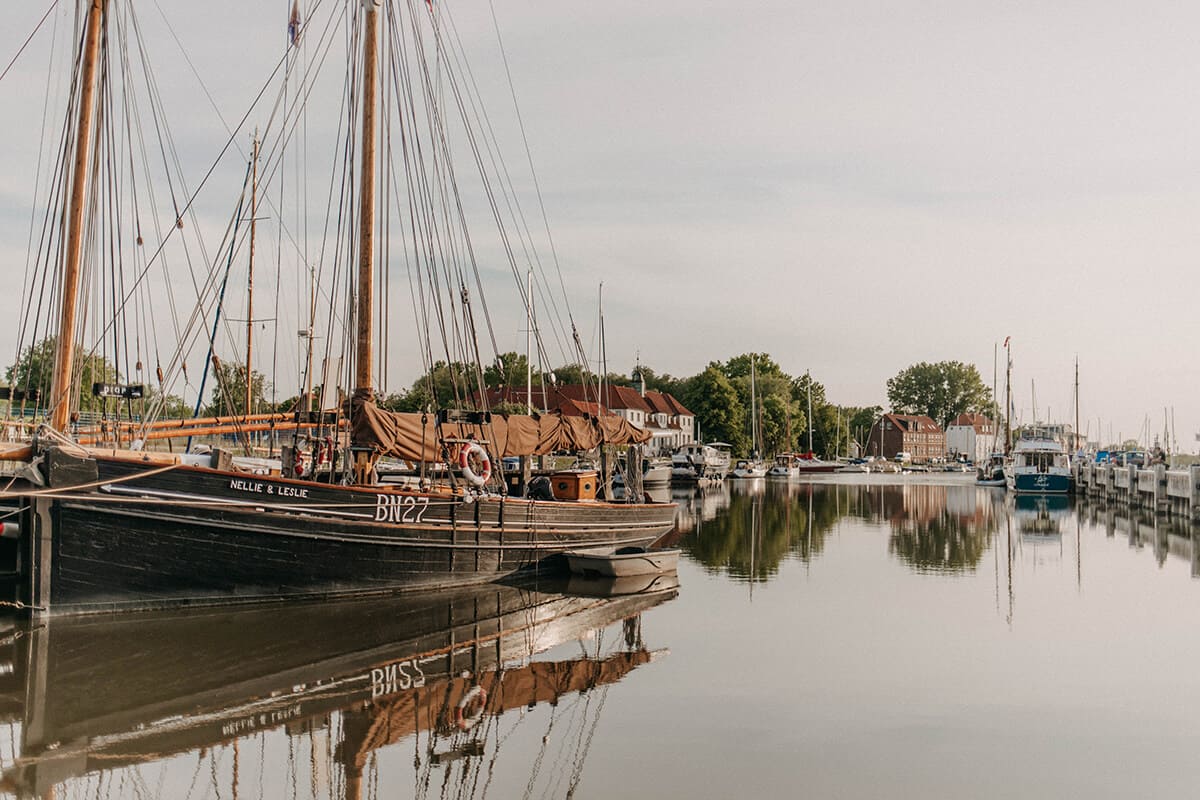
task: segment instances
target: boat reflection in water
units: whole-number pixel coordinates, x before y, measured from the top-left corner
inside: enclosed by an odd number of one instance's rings
[[[1071,514],[1071,498],[1065,495],[1015,495],[1013,499],[1013,516],[1017,529],[1026,540],[1052,539],[1057,540],[1062,538],[1064,520]]]
[[[665,651],[650,651],[641,640],[641,614],[677,595],[678,578],[659,575],[633,583],[588,581],[578,595],[563,593],[565,582],[539,589],[494,585],[434,594],[367,601],[294,605],[215,613],[179,613],[57,620],[46,626],[14,630],[7,640],[3,711],[16,723],[17,757],[5,766],[1,789],[25,797],[44,797],[59,785],[97,774],[104,785],[122,785],[117,773],[132,769],[141,783],[146,765],[162,762],[166,782],[196,780],[196,763],[204,763],[217,796],[238,795],[238,782],[263,784],[265,774],[286,770],[277,759],[254,772],[246,753],[267,753],[267,738],[287,734],[291,753],[296,735],[321,731],[330,746],[312,745],[313,766],[288,763],[305,785],[320,772],[327,777],[321,796],[359,798],[381,748],[415,736],[418,783],[443,770],[431,785],[456,785],[453,796],[473,796],[485,746],[491,761],[499,755],[499,719],[512,709],[528,709],[612,684]],[[574,639],[582,644],[569,660],[536,660],[537,654]],[[606,627],[620,628],[613,648],[600,652]],[[573,784],[581,778],[584,752],[568,764]]]

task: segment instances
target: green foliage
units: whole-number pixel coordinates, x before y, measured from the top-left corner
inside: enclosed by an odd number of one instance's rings
[[[212,368],[214,380],[212,398],[204,413],[209,416],[239,416],[245,413],[259,413],[269,407],[265,400],[265,396],[270,387],[263,374],[257,371],[251,372],[251,408],[246,411],[246,380],[245,369],[243,365],[216,360]]]
[[[56,337],[49,337],[25,349],[14,364],[5,370],[5,380],[10,387],[26,390],[40,390],[42,399],[39,405],[49,401],[55,360]],[[105,399],[92,396],[92,384],[97,383],[114,383],[119,381],[117,369],[103,356],[81,355],[76,358],[75,369],[79,377],[79,391],[77,397],[77,408],[82,411],[98,411],[104,408]]]
[[[525,387],[528,379],[529,362],[525,355],[514,352],[501,353],[497,358],[497,363],[490,366],[485,370],[484,379],[487,386],[491,388],[510,387]],[[539,385],[541,378],[541,372],[534,367],[531,374],[535,386]]]
[[[888,400],[897,413],[927,415],[944,428],[960,413],[987,411],[991,402],[991,392],[984,384],[975,366],[956,361],[945,361],[932,364],[921,362],[906,369],[887,381]]]
[[[865,452],[868,437],[872,427],[882,415],[883,411],[882,407],[877,405],[865,407],[844,407],[843,411],[847,422],[848,431],[852,441],[858,444],[861,452]]]
[[[745,452],[749,442],[748,430],[746,426],[746,409],[742,404],[737,391],[715,361],[687,383],[681,400],[696,416],[701,428],[702,437],[707,441],[722,441],[730,443],[736,452]]]
[[[582,365],[577,363],[562,366],[551,371],[558,385],[566,385],[581,384],[585,382],[585,371]]]

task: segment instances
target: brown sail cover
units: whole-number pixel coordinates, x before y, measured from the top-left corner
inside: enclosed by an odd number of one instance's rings
[[[351,417],[352,437],[355,445],[373,447],[379,455],[414,461],[432,462],[447,458],[441,447],[442,440],[477,440],[486,443],[486,447],[493,456],[545,455],[560,451],[587,451],[603,444],[621,445],[642,444],[651,438],[650,432],[637,428],[619,416],[585,417],[564,416],[556,412],[530,416],[493,413],[490,424],[445,423],[439,426],[435,414],[392,412],[379,408],[373,401],[356,396],[352,402]]]

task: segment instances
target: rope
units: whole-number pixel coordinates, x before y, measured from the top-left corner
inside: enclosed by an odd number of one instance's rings
[[[180,465],[172,464],[146,472],[114,479],[98,481],[67,487],[10,493],[6,492],[0,492],[0,499],[12,499],[43,496],[54,497],[71,497],[65,493],[108,485],[117,484],[152,476],[176,469]]]

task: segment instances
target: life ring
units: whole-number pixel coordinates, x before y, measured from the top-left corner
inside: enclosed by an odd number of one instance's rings
[[[464,731],[469,730],[482,719],[487,699],[487,692],[479,685],[475,685],[467,691],[457,705],[455,713],[455,726]]]
[[[483,446],[476,442],[470,442],[461,449],[459,459],[459,465],[464,477],[471,483],[478,487],[483,487],[491,477],[492,469],[490,458]],[[472,455],[478,458],[480,463],[480,470],[477,474],[469,464]]]

